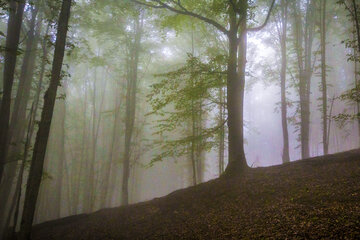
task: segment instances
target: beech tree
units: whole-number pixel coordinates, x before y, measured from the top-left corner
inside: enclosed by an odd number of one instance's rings
[[[124,0],[80,1],[71,8],[71,26],[66,38],[66,53],[63,60],[60,80],[56,77],[60,63],[64,24],[58,24],[61,1],[30,0],[25,2],[11,92],[8,87],[0,89],[4,102],[10,96],[10,114],[8,122],[4,161],[0,186],[0,238],[14,237],[20,226],[22,236],[29,235],[31,220],[33,225],[77,214],[89,214],[104,208],[111,208],[147,200],[165,195],[175,190],[202,183],[224,175],[223,181],[229,180],[226,176],[248,174],[247,169],[285,163],[296,159],[347,150],[358,146],[360,131],[353,131],[359,125],[359,55],[357,25],[359,2],[351,0],[332,2],[309,0],[226,0],[222,1],[192,0]],[[2,32],[18,12],[7,8],[13,2],[18,10],[21,1],[0,1],[0,64],[0,69],[8,72],[6,41],[11,36]],[[57,48],[51,74],[55,43]],[[10,82],[0,76],[1,84]],[[334,119],[340,124],[331,124]]]
[[[213,5],[209,8],[218,14],[221,13],[226,15],[227,19],[222,19],[224,22],[215,21],[212,17],[210,11],[202,15],[196,11],[204,12],[201,10],[207,5],[200,2],[192,6],[187,3],[183,3],[180,1],[167,1],[155,0],[145,1],[132,0],[137,3],[146,6],[159,9],[166,9],[178,14],[181,14],[196,18],[211,25],[226,36],[229,42],[228,49],[227,78],[227,95],[228,125],[229,133],[228,137],[229,145],[229,162],[226,171],[226,175],[232,175],[238,173],[247,169],[248,167],[246,160],[244,149],[244,122],[243,118],[244,96],[245,76],[247,36],[247,32],[260,30],[265,27],[270,17],[270,14],[276,0],[273,0],[266,18],[263,24],[257,27],[250,28],[247,23],[249,6],[248,1],[243,1],[231,0]]]
[[[300,113],[300,131],[301,153],[301,157],[304,159],[310,157],[310,105],[311,85],[311,81],[313,73],[314,63],[313,51],[314,31],[314,17],[315,9],[313,0],[308,0],[305,4],[305,10],[302,12],[301,2],[296,1],[293,5],[293,20],[294,42],[297,60],[298,75],[299,83]]]

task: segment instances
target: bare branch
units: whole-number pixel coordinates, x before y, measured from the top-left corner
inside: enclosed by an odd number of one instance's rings
[[[246,31],[258,31],[265,27],[266,26],[271,14],[271,12],[274,6],[275,2],[275,0],[273,0],[269,10],[268,13],[267,17],[266,17],[265,21],[262,25],[257,27],[251,28],[246,29]]]
[[[165,3],[160,0],[151,0],[151,2],[153,2],[157,4],[157,5],[144,2],[136,0],[130,0],[138,4],[154,8],[164,8],[176,13],[193,17],[203,21],[212,25],[225,34],[228,34],[228,30],[219,23],[209,18],[205,17],[193,12],[189,11],[184,7],[183,6],[180,1],[174,2],[176,1],[172,1],[181,9],[178,9],[169,5]]]

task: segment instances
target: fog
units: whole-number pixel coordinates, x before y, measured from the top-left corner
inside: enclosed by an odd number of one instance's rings
[[[93,1],[77,0],[72,6],[64,58],[46,149],[39,193],[37,197],[34,224],[78,214],[94,212],[100,209],[136,203],[167,195],[174,191],[217,178],[224,172],[229,161],[229,145],[227,84],[229,49],[229,39],[219,29],[197,18],[175,13],[167,9],[146,6],[160,1]],[[1,179],[1,220],[2,231],[12,225],[19,229],[33,152],[44,102],[43,98],[51,79],[55,44],[58,38],[58,19],[61,3],[35,0],[26,3],[24,13],[11,96],[9,124],[10,137],[5,141],[8,149],[4,158],[4,173]],[[266,19],[271,1],[249,1],[248,26],[254,27],[264,22],[266,26],[258,31],[247,32],[245,79],[243,140],[247,166],[255,168],[284,164],[281,85],[282,56],[281,51],[281,33],[284,2],[276,0],[268,21]],[[289,1],[286,5],[286,49],[287,63],[285,72],[286,111],[290,161],[324,155],[323,136],[323,103],[321,39],[321,1],[302,1]],[[358,104],[344,95],[348,91],[358,86],[357,60],[348,59],[357,54],[353,21],[344,6],[333,1],[326,1],[325,19],[326,31],[326,85],[328,154],[359,148]],[[300,59],[309,67],[309,123],[308,156],[304,156],[302,137],[303,130],[300,99],[302,75],[299,71]],[[204,9],[196,4],[189,9],[216,20],[226,28],[230,27],[223,1],[206,1]],[[1,47],[5,46],[9,13],[4,6],[0,21]],[[16,99],[22,97],[23,114],[16,115]],[[239,48],[236,54],[239,72],[244,48]],[[306,35],[298,45],[296,30],[300,22],[301,33]],[[1,71],[4,71],[5,51],[1,51]],[[5,96],[5,81],[2,75],[1,96]],[[233,106],[241,112],[241,102],[235,102]],[[22,95],[18,96],[21,83],[25,86]],[[29,79],[23,82],[22,70]],[[177,1],[162,1],[172,5]],[[192,1],[184,1],[188,8]],[[310,53],[305,54],[310,43]],[[15,133],[21,128],[22,133]]]

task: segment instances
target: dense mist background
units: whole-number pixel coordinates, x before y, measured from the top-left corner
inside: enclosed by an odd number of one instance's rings
[[[228,163],[227,114],[225,107],[226,86],[225,81],[228,41],[221,32],[209,25],[194,18],[175,14],[170,11],[145,7],[129,1],[90,1],[80,0],[73,3],[61,81],[58,91],[45,158],[44,171],[35,212],[35,223],[122,205],[124,161],[128,149],[130,161],[128,203],[135,203],[166,195],[170,192],[219,177]],[[281,1],[276,1],[268,23],[261,31],[248,32],[244,113],[244,123],[245,152],[248,166],[255,168],[282,164],[283,145],[280,85],[281,55],[279,32],[281,25]],[[357,104],[340,96],[357,85],[356,61],[347,60],[354,50],[343,42],[354,37],[353,24],[345,7],[333,1],[326,1],[326,69],[329,135],[329,154],[359,148],[359,126],[356,118],[345,118],[343,114],[356,115],[359,110]],[[21,192],[25,189],[35,137],[45,90],[48,86],[60,3],[48,1],[36,0],[26,3],[24,14],[19,53],[16,67],[12,99],[16,98],[22,66],[27,51],[33,55],[28,60],[33,69],[31,77],[23,120],[25,139],[34,123],[34,131],[25,150],[25,167]],[[299,78],[295,42],[295,30],[294,8],[298,9],[301,21],[305,21],[308,4],[312,4],[313,40],[311,54],[312,73],[310,87],[310,157],[323,155],[320,26],[320,0],[288,1],[286,92],[290,161],[301,160],[299,93]],[[4,217],[10,213],[17,180],[20,164],[17,158],[24,159],[24,140],[12,144],[18,147],[13,161],[6,163],[0,194],[3,198]],[[250,2],[249,26],[264,22],[271,1],[258,0]],[[1,11],[0,31],[6,33],[8,16],[6,8]],[[213,18],[226,23],[221,14],[214,12]],[[186,84],[191,84],[197,92],[186,92]],[[215,83],[202,92],[200,88],[210,82]],[[0,38],[1,47],[5,44],[6,37],[2,34]],[[205,1],[208,7],[221,1]],[[36,100],[40,103],[37,112],[33,112]],[[130,143],[126,146],[126,134],[130,134]],[[194,73],[201,67],[209,72]],[[158,84],[167,79],[167,84],[161,88]],[[161,109],[160,95],[166,103]],[[27,46],[31,34],[34,42]],[[190,112],[188,105],[193,103],[194,109]],[[185,74],[175,74],[183,68]],[[196,167],[192,162],[192,156],[196,158]],[[25,199],[21,193],[20,204]],[[197,98],[201,93],[204,98]]]

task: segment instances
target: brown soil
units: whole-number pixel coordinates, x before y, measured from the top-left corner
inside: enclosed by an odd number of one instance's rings
[[[75,240],[146,239],[276,239],[360,239],[360,149],[348,152],[309,159],[273,167],[255,169],[243,175],[229,179],[221,178],[196,186],[174,192],[167,196],[150,201],[129,206],[102,210],[92,214],[75,216],[41,224],[34,227],[33,240],[48,240],[52,239],[63,240],[71,239]]]

